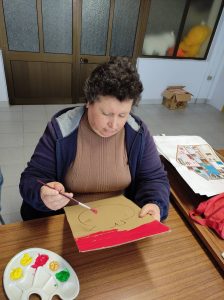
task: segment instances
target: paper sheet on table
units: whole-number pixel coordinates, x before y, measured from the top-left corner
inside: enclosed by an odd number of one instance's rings
[[[199,146],[203,145],[207,145],[207,147],[211,147],[205,140],[198,136],[154,136],[154,140],[156,144],[158,150],[160,154],[164,156],[176,169],[182,177],[185,180],[195,193],[196,193],[210,197],[217,194],[224,192],[224,179],[220,179],[208,180],[199,175],[193,171],[188,169],[186,165],[184,165],[177,161],[177,150],[179,146],[195,145]],[[224,164],[222,165],[220,158],[211,149],[213,157],[217,156],[217,161],[221,166],[220,170],[223,170],[220,172],[224,172]],[[221,173],[221,176],[223,176],[224,173]]]
[[[95,214],[91,211],[78,205],[65,207],[65,213],[78,248],[80,252],[91,251],[104,248],[112,247],[131,242],[157,234],[169,231],[169,227],[157,221],[151,216],[148,215],[143,218],[139,218],[140,208],[133,202],[122,195],[121,196],[113,197],[106,199],[90,202],[87,204],[91,207],[97,209],[97,214]]]

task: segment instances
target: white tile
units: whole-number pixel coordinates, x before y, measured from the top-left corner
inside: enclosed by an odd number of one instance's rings
[[[36,144],[35,146],[24,146],[23,149],[23,157],[25,166],[26,168],[27,162],[31,161],[30,160],[32,155],[33,155],[35,148]]]
[[[4,111],[0,110],[0,120],[3,121],[9,121],[13,122],[18,121],[22,121],[23,117],[23,115],[22,111],[13,111],[15,110]]]
[[[0,109],[2,110],[4,108],[9,108],[10,106],[9,102],[7,101],[0,101]]]
[[[24,146],[36,146],[42,134],[38,133],[24,133],[24,139],[23,137]]]
[[[24,149],[21,145],[20,147],[1,147],[0,150],[0,165],[3,164],[9,164],[20,163],[24,163]]]
[[[18,122],[10,121],[0,121],[0,133],[13,133],[22,134],[23,132],[23,123],[22,121]]]
[[[14,213],[20,211],[20,208],[22,203],[22,199],[19,192],[19,187],[17,186],[4,187],[4,184],[3,186],[1,196],[1,202],[2,212],[3,216],[5,213]]]
[[[53,116],[53,115],[62,110],[66,108],[73,107],[76,105],[74,104],[63,104],[61,105],[46,105],[45,107],[47,114],[48,119],[50,120]]]
[[[0,148],[3,147],[19,147],[23,146],[23,136],[19,134],[13,133],[7,133],[9,134],[4,133],[0,133]]]
[[[43,121],[47,121],[47,114],[45,110],[43,111],[39,110],[29,111],[25,110],[24,112],[23,110],[23,120],[33,121],[37,121],[41,122]]]
[[[52,111],[56,112],[62,110],[62,109],[75,106],[75,104],[56,104],[54,105],[45,105],[45,110],[48,112],[52,112]]]
[[[47,112],[47,121],[50,122],[52,118],[56,113],[57,112]]]
[[[38,112],[45,112],[45,105],[23,105],[23,111],[26,112],[31,112],[29,113]]]
[[[9,103],[8,102],[4,102],[0,101],[0,110],[1,112],[8,111],[13,111],[22,112],[22,105],[9,105]]]
[[[33,120],[33,121],[28,120],[24,120],[23,125],[24,129],[24,133],[43,133],[47,125],[47,121],[46,120],[42,121],[37,121]]]
[[[22,171],[23,173],[24,167],[24,163],[20,164],[15,163],[13,164],[6,165],[4,164],[1,165],[1,170],[3,175],[4,181],[3,185],[4,187],[13,186],[19,185],[20,178]]]
[[[22,220],[20,213],[20,211],[16,212],[7,214],[3,214],[2,216],[5,223],[6,224],[14,223],[19,222],[23,221]]]

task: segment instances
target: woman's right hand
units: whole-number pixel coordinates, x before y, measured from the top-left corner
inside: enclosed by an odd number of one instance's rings
[[[70,197],[74,197],[72,193],[65,193],[65,189],[63,185],[59,182],[48,182],[50,183],[46,183],[53,188],[55,189],[52,189],[46,186],[42,186],[40,190],[40,196],[45,205],[50,209],[55,211],[60,209],[67,205],[67,204],[69,201],[69,199],[58,193],[61,192]]]

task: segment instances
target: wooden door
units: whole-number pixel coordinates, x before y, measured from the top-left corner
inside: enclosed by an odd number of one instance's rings
[[[60,103],[72,103],[73,95],[73,47],[73,29],[75,14],[75,6],[72,0],[62,0],[58,1],[52,0],[0,0],[0,33],[2,36],[2,42],[3,54],[10,104],[37,104]]]
[[[141,10],[141,1],[139,0],[90,0],[83,0],[81,9],[80,38],[80,48],[79,50],[80,56],[79,60],[80,66],[79,94],[81,99],[83,98],[83,85],[86,79],[93,69],[99,64],[109,61],[110,57],[119,56],[126,56],[135,59],[135,43],[137,40],[137,31],[139,23],[139,18]]]
[[[66,103],[83,102],[83,83],[90,73],[98,64],[108,61],[111,56],[128,56],[134,59],[138,56],[138,49],[137,45],[144,33],[141,33],[142,23],[140,15],[144,13],[144,7],[148,1],[142,0],[62,0],[58,1],[52,0],[0,0],[0,42],[2,47],[10,104],[43,104]]]

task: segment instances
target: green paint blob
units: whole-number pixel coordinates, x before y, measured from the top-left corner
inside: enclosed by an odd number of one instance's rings
[[[70,275],[69,271],[66,269],[62,271],[59,271],[61,272],[55,274],[56,279],[61,282],[65,282],[69,279]]]

